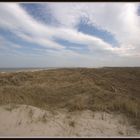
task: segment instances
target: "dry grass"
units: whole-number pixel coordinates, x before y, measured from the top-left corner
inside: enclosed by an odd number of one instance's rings
[[[75,127],[75,121],[70,121],[69,124],[69,126],[74,127]]]
[[[34,112],[31,108],[28,113],[28,114],[31,120],[33,117]]]
[[[47,118],[47,114],[45,112],[42,117],[41,116],[40,121],[43,121],[41,122],[46,123],[48,121]]]
[[[71,69],[59,69],[43,71],[29,72],[10,73],[0,74],[0,105],[5,104],[14,103],[32,105],[37,107],[44,108],[44,109],[49,108],[53,110],[60,108],[66,108],[70,111],[89,109],[95,111],[99,110],[100,111],[106,111],[106,112],[110,111],[119,112],[123,113],[131,119],[133,124],[140,128],[140,72],[140,68],[103,68],[97,69],[79,68]]]
[[[6,110],[11,112],[13,110],[18,108],[18,105],[12,103],[7,105],[3,108]]]

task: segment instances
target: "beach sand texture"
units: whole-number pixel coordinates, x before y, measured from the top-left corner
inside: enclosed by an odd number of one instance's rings
[[[0,136],[4,137],[7,136],[21,136],[26,137],[35,136],[56,137],[108,137],[129,136],[139,136],[140,134],[134,127],[130,125],[125,117],[119,114],[111,114],[103,112],[93,112],[89,110],[72,112],[68,112],[65,110],[60,110],[53,112],[48,111],[37,108],[32,106],[22,105],[16,105],[14,106],[6,105],[0,107]]]

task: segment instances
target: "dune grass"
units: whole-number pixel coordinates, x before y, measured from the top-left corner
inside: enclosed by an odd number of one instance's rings
[[[98,69],[82,68],[72,68],[70,69],[65,69],[45,70],[33,72],[4,73],[0,75],[0,104],[2,105],[11,103],[32,105],[38,107],[45,109],[50,109],[54,110],[60,108],[65,108],[71,111],[82,110],[89,109],[93,111],[104,111],[108,112],[112,111],[115,112],[119,112],[125,114],[137,128],[140,128],[140,72],[140,68],[102,68]]]

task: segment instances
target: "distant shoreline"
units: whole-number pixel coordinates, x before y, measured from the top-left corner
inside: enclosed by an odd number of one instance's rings
[[[71,69],[75,68],[73,69],[78,68],[86,68],[91,69],[89,68],[98,69],[102,68],[101,69],[103,68],[104,69],[108,69],[112,68],[110,69],[115,68],[115,69],[118,68],[116,69],[121,68],[140,68],[139,66],[137,67],[133,66],[135,67],[119,67],[121,66],[117,67],[109,67],[103,66],[105,67],[50,67],[46,68],[48,67],[44,68],[39,67],[41,68],[38,67],[38,68],[33,67],[35,68],[29,67],[31,68],[28,67],[27,69],[26,67],[24,68],[20,67],[22,68],[0,68],[0,73],[5,73],[9,72],[7,73],[12,72],[31,72],[44,70],[57,69],[64,69],[62,68],[67,69],[68,69],[71,68],[69,69],[73,68]]]
[[[0,73],[14,72],[28,72],[33,71],[31,72],[35,71],[46,70],[51,69],[55,69],[53,68],[0,68]]]

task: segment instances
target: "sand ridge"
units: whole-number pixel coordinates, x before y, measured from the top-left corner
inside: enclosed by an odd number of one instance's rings
[[[1,137],[12,136],[20,136],[24,137],[33,136],[56,137],[108,137],[129,136],[140,136],[140,132],[139,132],[131,125],[130,125],[125,117],[119,114],[115,114],[103,112],[95,112],[88,110],[69,112],[66,110],[60,110],[51,112],[51,111],[42,110],[42,109],[27,105],[6,105],[0,107],[0,135]]]

